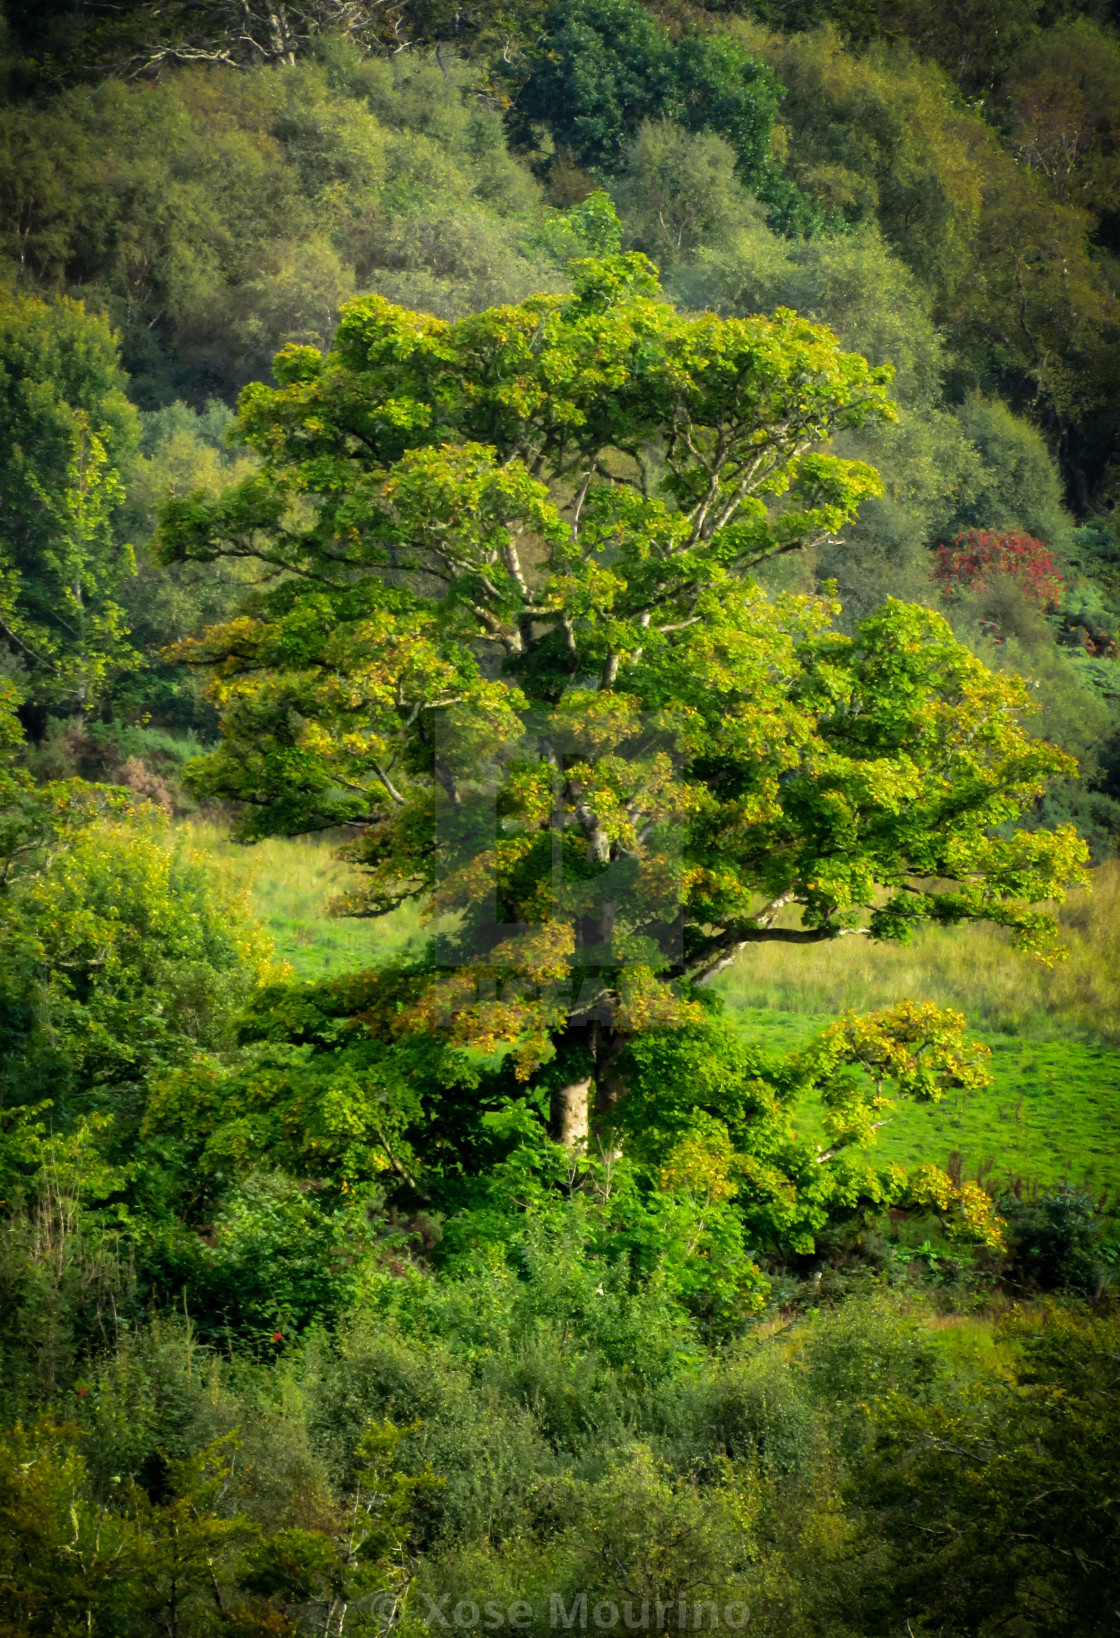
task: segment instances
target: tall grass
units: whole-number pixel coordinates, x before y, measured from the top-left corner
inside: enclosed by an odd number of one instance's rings
[[[1059,915],[1069,955],[1051,969],[1015,951],[1006,932],[987,926],[927,930],[906,946],[884,945],[856,936],[817,946],[766,944],[747,949],[717,984],[730,1005],[789,1013],[831,1015],[848,1009],[866,1011],[912,997],[963,1010],[973,1028],[1001,1034],[1120,1042],[1120,862],[1114,860],[1096,870],[1091,891],[1073,894]],[[378,919],[331,918],[329,901],[354,883],[358,873],[336,858],[337,838],[272,839],[248,848],[235,844],[216,825],[191,825],[191,841],[220,861],[223,869],[243,873],[258,913],[271,932],[280,957],[290,962],[297,976],[313,978],[382,964],[424,938],[421,911],[413,905]]]
[[[834,1014],[847,1009],[862,1011],[889,1005],[905,997],[929,1000],[964,1011],[972,1026],[992,1032],[1039,1037],[1077,1035],[1087,1039],[1120,1040],[1120,862],[1112,861],[1096,870],[1091,891],[1074,893],[1059,915],[1069,955],[1050,969],[1014,950],[1004,930],[983,925],[925,931],[906,946],[876,944],[857,936],[813,947],[767,944],[748,948],[717,984],[731,1005],[800,1013]]]
[[[338,837],[273,838],[247,847],[231,841],[226,831],[213,824],[199,823],[189,826],[191,843],[219,863],[221,870],[238,874],[247,886],[256,912],[273,937],[278,958],[289,962],[297,977],[313,979],[384,964],[424,937],[421,913],[417,906],[406,906],[386,918],[332,918],[327,911],[331,900],[357,882],[359,872],[337,859]]]

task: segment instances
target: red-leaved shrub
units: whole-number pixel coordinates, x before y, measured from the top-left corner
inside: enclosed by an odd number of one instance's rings
[[[1053,608],[1059,603],[1064,583],[1053,557],[1044,542],[1027,534],[993,532],[973,529],[959,535],[951,546],[943,544],[936,550],[933,577],[947,596],[958,590],[984,590],[999,575],[1014,576],[1021,585],[1026,598],[1040,607]]]

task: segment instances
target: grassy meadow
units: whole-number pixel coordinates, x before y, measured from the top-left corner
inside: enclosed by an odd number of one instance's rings
[[[729,1004],[784,1013],[837,1013],[846,1010],[868,1011],[912,995],[963,1011],[976,1029],[1011,1037],[1120,1044],[1120,862],[1112,861],[1095,871],[1091,891],[1073,893],[1059,914],[1068,954],[1051,968],[1017,953],[1002,930],[988,926],[925,930],[906,946],[877,945],[857,936],[814,947],[760,945],[745,951],[720,983]]]
[[[960,1009],[991,1052],[992,1085],[984,1092],[931,1105],[901,1104],[878,1136],[881,1153],[909,1167],[929,1159],[943,1166],[956,1154],[964,1175],[1041,1187],[1067,1181],[1115,1204],[1120,1197],[1120,863],[1098,869],[1091,893],[1074,895],[1061,912],[1069,956],[1050,969],[1015,952],[999,929],[930,930],[905,947],[876,945],[856,937],[817,947],[763,946],[745,952],[718,985],[742,1030],[774,1052],[793,1050],[844,1010],[869,1011],[908,996]],[[374,921],[329,916],[329,903],[353,880],[350,868],[336,858],[332,838],[271,839],[248,848],[232,843],[217,826],[192,826],[191,842],[241,876],[282,960],[301,978],[316,979],[387,960],[424,936],[420,914],[413,906]],[[820,1110],[808,1105],[802,1112],[803,1130],[811,1134],[819,1124]]]
[[[990,1048],[992,1084],[982,1092],[947,1098],[938,1104],[913,1104],[903,1100],[878,1135],[879,1152],[909,1168],[927,1160],[952,1170],[959,1164],[963,1177],[1009,1185],[1017,1181],[1027,1190],[1065,1182],[1099,1197],[1107,1194],[1110,1208],[1120,1200],[1120,1050],[1110,1045],[1016,1037],[976,1029],[973,1036]],[[734,1013],[745,1034],[776,1053],[795,1049],[833,1020],[829,1013],[803,1013],[743,1006]],[[823,1140],[822,1110],[808,1102],[799,1113],[801,1132]],[[923,999],[940,999],[916,988],[912,993]]]
[[[817,947],[761,946],[745,952],[721,981],[721,991],[750,1036],[777,1050],[791,1050],[845,1009],[866,1012],[912,996],[964,1012],[977,1038],[991,1049],[992,1085],[981,1093],[928,1105],[901,1104],[879,1134],[880,1151],[908,1167],[929,1160],[946,1167],[955,1154],[965,1176],[1040,1188],[1063,1182],[1108,1197],[1113,1209],[1120,1198],[1120,864],[1113,861],[1096,871],[1091,892],[1074,894],[1060,913],[1069,955],[1050,969],[1015,952],[1002,930],[986,927],[927,931],[903,948],[852,938]],[[821,1111],[810,1107],[803,1111],[804,1130],[814,1132]]]
[[[268,839],[248,847],[232,842],[219,826],[204,823],[189,826],[191,844],[220,863],[223,871],[239,878],[249,893],[253,907],[273,939],[277,958],[289,965],[297,978],[318,979],[384,962],[424,936],[420,912],[410,906],[377,921],[329,916],[330,902],[354,881],[356,873],[336,857],[338,838]]]

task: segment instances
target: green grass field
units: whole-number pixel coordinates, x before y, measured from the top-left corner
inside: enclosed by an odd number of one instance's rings
[[[1120,861],[1096,870],[1091,892],[1074,893],[1058,915],[1069,954],[1050,968],[1017,952],[1002,929],[981,925],[927,930],[905,946],[875,944],[854,936],[809,948],[769,943],[746,950],[720,982],[721,991],[732,1005],[780,1011],[833,1015],[848,1010],[867,1012],[908,997],[930,1000],[965,1013],[974,1028],[1016,1037],[1120,1043]]]
[[[316,979],[383,963],[423,936],[420,912],[411,906],[378,921],[356,918],[332,918],[328,913],[329,902],[357,879],[357,873],[334,856],[339,842],[328,838],[270,839],[247,848],[231,842],[216,826],[196,825],[190,827],[191,844],[220,862],[222,869],[243,875],[254,909],[273,937],[277,958],[288,963],[298,978]]]
[[[1120,1050],[1101,1044],[1023,1039],[978,1031],[973,1035],[991,1049],[992,1086],[965,1097],[950,1096],[938,1104],[916,1104],[899,1099],[894,1116],[878,1133],[878,1152],[909,1168],[928,1161],[945,1167],[952,1153],[960,1155],[964,1175],[1008,1184],[1018,1177],[1025,1187],[1046,1187],[1067,1181],[1098,1196],[1107,1192],[1112,1206],[1120,1199]],[[795,1050],[831,1021],[831,1014],[809,1015],[769,1009],[734,1008],[733,1015],[745,1035],[773,1053]],[[808,1102],[797,1112],[801,1134],[824,1140],[820,1106]]]
[[[879,1133],[879,1152],[909,1167],[926,1160],[945,1166],[951,1153],[960,1154],[964,1174],[1045,1187],[1065,1181],[1120,1202],[1120,866],[1113,864],[1096,871],[1092,893],[1073,895],[1060,914],[1069,955],[1050,969],[1014,951],[1002,930],[982,926],[928,931],[905,947],[877,945],[856,937],[807,949],[770,944],[746,952],[720,982],[720,991],[747,1034],[772,1050],[792,1050],[844,1010],[867,1012],[909,997],[955,1008],[964,1014],[974,1036],[991,1048],[992,1086],[968,1098],[919,1106],[901,1100],[890,1122]],[[809,1106],[801,1114],[804,1132],[816,1135],[821,1111]]]
[[[1098,870],[1092,895],[1076,895],[1061,915],[1069,945],[1069,959],[1050,970],[1014,952],[1000,930],[981,927],[929,932],[902,949],[853,938],[813,948],[768,945],[746,953],[720,981],[720,990],[743,1031],[771,1051],[793,1050],[844,1010],[870,1011],[910,996],[964,1011],[974,1034],[992,1049],[993,1085],[983,1093],[934,1105],[901,1103],[879,1135],[879,1151],[907,1166],[929,1160],[944,1166],[953,1151],[961,1156],[964,1173],[1045,1186],[1067,1181],[1120,1201],[1120,865]],[[246,849],[231,843],[214,827],[196,826],[190,839],[229,869],[244,873],[254,906],[296,976],[311,979],[382,963],[425,935],[419,912],[410,907],[375,921],[328,917],[328,902],[354,879],[354,873],[335,858],[331,839],[271,840]],[[815,1134],[820,1110],[807,1106],[800,1114],[803,1132]]]

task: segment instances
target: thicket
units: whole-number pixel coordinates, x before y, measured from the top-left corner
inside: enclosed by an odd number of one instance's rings
[[[378,1631],[392,1610],[402,1631],[450,1628],[549,1631],[586,1596],[588,1625],[654,1625],[686,1600],[688,1630],[713,1619],[776,1634],[892,1633],[932,1616],[943,1631],[1105,1634],[1117,1543],[1108,1518],[1116,1479],[1115,1322],[1050,1312],[1006,1318],[992,1342],[973,1328],[929,1330],[913,1307],[888,1296],[858,1298],[796,1325],[772,1327],[720,1359],[700,1360],[647,1304],[638,1313],[592,1287],[574,1246],[532,1254],[528,1275],[512,1289],[491,1276],[440,1302],[400,1281],[393,1309],[343,1325],[333,1341],[275,1342],[272,1361],[231,1360],[171,1321],[134,1333],[69,1390],[66,1418],[7,1434],[0,1460],[8,1623],[15,1633],[85,1629],[92,1633]]]

